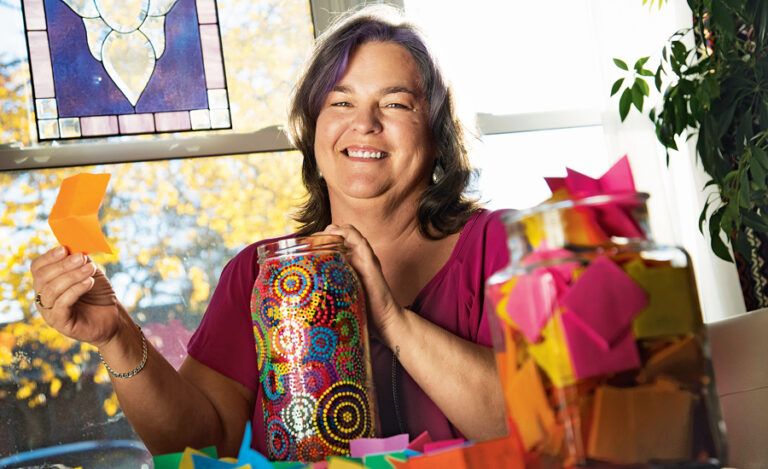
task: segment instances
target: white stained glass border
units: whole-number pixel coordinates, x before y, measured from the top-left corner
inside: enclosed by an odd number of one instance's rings
[[[43,0],[23,0],[22,6],[32,80],[32,84],[39,141],[158,133],[232,128],[216,1],[212,0],[196,0],[195,7],[197,11],[208,99],[208,108],[185,111],[138,114],[127,114],[100,116],[62,117],[58,116],[47,24]]]

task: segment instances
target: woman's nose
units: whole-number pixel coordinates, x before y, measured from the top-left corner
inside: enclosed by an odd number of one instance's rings
[[[375,133],[381,131],[382,127],[378,108],[369,108],[361,106],[357,108],[353,119],[353,129],[358,132],[366,134],[369,133]]]

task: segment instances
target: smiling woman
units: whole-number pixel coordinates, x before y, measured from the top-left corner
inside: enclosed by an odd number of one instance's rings
[[[479,440],[502,435],[507,429],[485,310],[483,289],[485,278],[507,263],[506,238],[497,214],[480,209],[465,193],[470,173],[460,127],[454,114],[450,94],[420,35],[393,10],[364,9],[347,17],[322,36],[294,95],[291,117],[295,140],[303,156],[303,179],[310,193],[299,219],[301,232],[340,235],[367,296],[366,308],[374,339],[371,350],[382,435],[429,432],[435,440],[459,436]],[[161,453],[216,444],[222,455],[234,453],[240,445],[246,420],[254,423],[254,446],[261,451],[282,445],[282,433],[263,423],[262,402],[275,379],[260,380],[251,311],[262,310],[261,298],[250,295],[259,272],[255,254],[268,240],[262,240],[243,249],[225,267],[200,325],[188,345],[189,354],[178,371],[146,340],[105,276],[81,255],[54,248],[32,262],[33,287],[45,306],[37,308],[48,324],[67,336],[97,348],[103,361],[109,364],[110,378],[124,413],[152,453]],[[271,205],[255,199],[251,211],[267,211]],[[279,453],[283,458],[294,454],[291,450]]]

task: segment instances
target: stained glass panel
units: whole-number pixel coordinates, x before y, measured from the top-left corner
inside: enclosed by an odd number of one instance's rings
[[[23,0],[23,11],[30,61],[39,140],[132,134],[232,128],[231,122],[216,3],[212,0]]]

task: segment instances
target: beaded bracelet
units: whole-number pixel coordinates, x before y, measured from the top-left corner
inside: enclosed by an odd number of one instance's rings
[[[123,373],[117,372],[112,369],[106,362],[100,352],[98,352],[100,359],[103,364],[108,372],[113,376],[117,378],[125,379],[130,378],[138,374],[144,367],[146,363],[148,355],[147,344],[145,336],[140,326],[137,326],[139,330],[141,336],[142,344],[142,357],[141,361],[136,368],[127,372]]]

